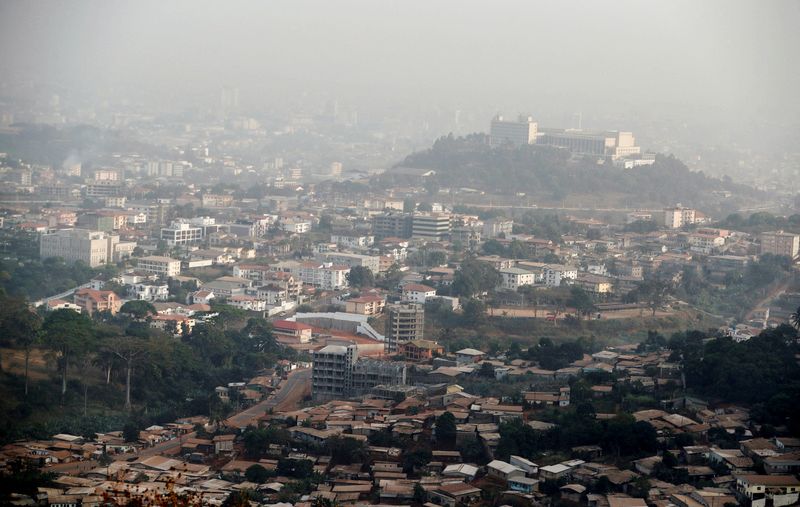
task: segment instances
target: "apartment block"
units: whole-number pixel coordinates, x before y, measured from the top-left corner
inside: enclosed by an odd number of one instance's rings
[[[135,243],[124,242],[120,243],[119,236],[100,231],[94,231],[86,229],[65,229],[43,234],[40,238],[40,258],[60,257],[67,262],[81,261],[92,267],[96,267],[107,263],[114,262],[126,257],[135,246]]]
[[[451,215],[444,213],[421,213],[413,215],[412,230],[412,238],[427,239],[433,241],[440,241],[448,239],[451,231]]]
[[[313,353],[312,368],[312,395],[315,400],[321,401],[353,397],[362,395],[379,385],[406,385],[407,369],[405,363],[363,359],[359,359],[357,345],[350,345],[329,345]]]
[[[761,242],[760,249],[760,254],[770,254],[789,257],[792,259],[796,259],[800,250],[800,235],[792,234],[781,231],[761,233],[760,238]]]

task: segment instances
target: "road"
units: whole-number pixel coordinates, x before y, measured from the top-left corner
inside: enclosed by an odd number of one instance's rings
[[[226,425],[240,428],[244,428],[250,424],[256,424],[259,417],[265,414],[269,409],[282,410],[293,408],[300,399],[310,390],[311,374],[311,369],[301,369],[293,371],[289,374],[286,380],[282,382],[278,390],[272,394],[269,398],[241,412],[230,417],[226,421]]]

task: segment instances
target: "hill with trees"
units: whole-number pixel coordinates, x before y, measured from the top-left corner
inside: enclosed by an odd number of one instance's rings
[[[490,194],[511,195],[523,192],[540,202],[558,203],[569,196],[584,195],[600,196],[606,194],[629,206],[664,206],[679,203],[689,206],[700,206],[724,214],[745,202],[750,202],[765,197],[763,193],[750,187],[733,183],[730,179],[717,179],[700,172],[691,171],[679,160],[671,156],[657,156],[654,164],[626,170],[616,167],[608,159],[600,165],[595,157],[574,157],[566,150],[550,147],[531,145],[517,148],[489,146],[485,134],[475,134],[460,138],[446,137],[438,139],[430,149],[409,155],[398,167],[429,169],[434,170],[436,174],[424,178],[424,185],[432,195],[442,188],[451,188],[456,181],[459,187],[473,188]],[[408,172],[390,169],[372,181],[380,186],[420,184],[419,177]]]

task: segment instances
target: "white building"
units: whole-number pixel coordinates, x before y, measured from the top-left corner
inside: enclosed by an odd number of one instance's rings
[[[40,254],[41,258],[59,257],[68,262],[80,261],[92,267],[96,267],[108,263],[118,261],[128,256],[136,245],[135,243],[125,242],[120,243],[119,236],[100,231],[95,231],[84,229],[64,229],[50,233],[42,234],[40,238]]]
[[[311,229],[311,222],[304,220],[285,220],[281,225],[283,230],[290,233],[301,234],[309,232]]]
[[[664,209],[664,226],[668,228],[674,229],[683,227],[685,225],[694,224],[696,221],[696,211],[693,209],[683,207],[679,205],[679,206]]]
[[[533,285],[535,282],[535,274],[520,268],[507,268],[499,271],[502,277],[501,288],[514,291],[519,287],[527,285]]]
[[[402,287],[402,301],[424,304],[428,298],[436,296],[436,289],[422,284],[407,284]]]
[[[340,265],[345,265],[351,267],[364,267],[369,269],[373,274],[377,275],[380,270],[380,257],[376,256],[339,252],[328,252],[320,254],[319,258],[325,262]]]
[[[128,290],[131,296],[138,300],[151,301],[167,301],[169,297],[169,290],[167,284],[153,284],[139,283],[130,286]]]
[[[252,296],[244,295],[235,295],[228,298],[227,303],[230,305],[243,310],[252,311],[265,311],[267,308],[267,301]]]
[[[544,279],[547,287],[557,287],[567,280],[576,280],[578,273],[577,268],[561,265],[551,264],[553,265],[547,265],[544,269]]]
[[[508,144],[515,146],[521,146],[535,143],[537,138],[538,126],[537,122],[533,121],[532,117],[520,116],[517,121],[507,120],[502,116],[498,115],[492,120],[490,128],[490,145],[497,146]]]
[[[157,274],[163,277],[171,277],[179,275],[181,271],[181,261],[169,257],[159,256],[146,256],[138,259],[137,270]]]
[[[340,232],[331,234],[331,242],[343,247],[352,248],[364,248],[372,246],[374,243],[374,236],[361,234],[354,232]]]
[[[186,222],[174,222],[168,227],[161,229],[160,239],[164,241],[170,246],[182,245],[201,242],[203,238],[203,228]]]

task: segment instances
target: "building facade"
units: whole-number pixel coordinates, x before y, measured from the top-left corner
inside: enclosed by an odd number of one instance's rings
[[[420,340],[424,338],[424,306],[413,303],[403,303],[388,306],[386,311],[387,315],[385,338],[385,352],[391,354],[395,353],[399,351],[399,345],[414,340]]]

